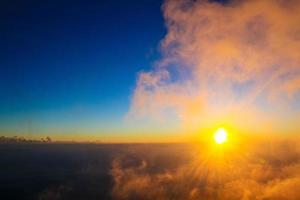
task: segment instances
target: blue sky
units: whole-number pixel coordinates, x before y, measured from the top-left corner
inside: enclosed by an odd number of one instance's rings
[[[96,136],[100,139],[107,136],[123,137],[127,134],[127,141],[131,141],[129,135],[132,134],[143,139],[151,135],[167,137],[168,133],[197,134],[208,127],[217,128],[226,123],[230,127],[236,127],[245,132],[297,132],[299,113],[299,57],[294,51],[300,47],[299,40],[289,33],[298,33],[299,14],[289,6],[291,14],[287,16],[285,9],[277,2],[246,1],[239,4],[235,4],[232,11],[228,5],[232,2],[227,0],[191,1],[188,5],[183,1],[165,1],[163,13],[161,9],[162,1],[147,0],[131,1],[120,0],[116,1],[68,1],[54,0],[40,1],[6,0],[0,2],[0,124],[0,135],[38,137],[49,135],[57,139]],[[167,53],[160,60],[159,42],[164,41],[163,51]],[[165,64],[164,68],[153,68],[153,63]],[[258,15],[265,19],[269,26],[262,24]],[[167,32],[163,15],[169,23]],[[199,17],[210,21],[199,20]],[[290,22],[286,25],[281,21]],[[240,20],[226,20],[236,18]]]
[[[165,33],[165,29],[160,7],[163,2],[150,0],[132,1],[27,1],[1,1],[1,39],[0,80],[0,130],[5,134],[23,134],[35,128],[37,132],[42,132],[49,128],[54,128],[58,131],[72,130],[79,127],[83,129],[104,127],[108,129],[113,128],[116,122],[121,122],[128,109],[138,71],[149,69],[159,55],[158,46]]]

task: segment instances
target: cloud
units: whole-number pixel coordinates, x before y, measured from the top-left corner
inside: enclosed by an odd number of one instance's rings
[[[68,185],[67,185],[62,184],[57,187],[54,187],[48,188],[43,191],[39,194],[37,199],[40,200],[58,200],[65,199],[67,194],[71,192],[69,191],[72,191],[72,187]]]
[[[222,151],[224,153],[221,157],[219,152],[214,152],[207,147],[201,146],[194,146],[193,150],[187,146],[189,150],[185,152],[180,148],[175,145],[165,146],[169,153],[164,152],[156,155],[159,159],[153,159],[153,153],[157,147],[153,146],[149,148],[141,146],[135,150],[133,157],[130,153],[114,160],[111,171],[114,181],[114,187],[112,191],[112,198],[118,200],[134,199],[187,200],[201,199],[224,200],[245,200],[249,199],[260,200],[295,200],[300,198],[300,193],[298,189],[300,185],[300,151],[298,141],[292,138],[286,139],[274,139],[265,138],[252,143],[245,143],[237,149]],[[164,159],[170,160],[173,159],[173,165],[162,164],[160,159]],[[178,161],[178,155],[190,159]],[[148,150],[144,151],[143,148]]]
[[[205,124],[205,119],[214,118],[225,119],[231,112],[237,119],[242,115],[250,116],[254,123],[272,120],[275,125],[274,118],[282,119],[282,115],[299,95],[300,87],[300,0],[289,1],[279,0],[238,0],[221,3],[206,0],[192,1],[176,0],[166,0],[162,7],[167,30],[167,34],[161,42],[161,49],[163,57],[151,71],[139,73],[137,82],[128,116],[132,119],[163,119],[170,115],[174,116],[187,126],[200,123]],[[275,107],[284,109],[270,111]]]

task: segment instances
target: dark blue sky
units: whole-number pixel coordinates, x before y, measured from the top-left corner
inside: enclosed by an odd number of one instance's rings
[[[119,1],[102,0],[98,1],[71,1],[53,0],[49,1],[31,0],[27,1],[19,0],[9,0],[0,2],[1,27],[0,36],[0,125],[1,131],[13,132],[22,129],[28,121],[38,127],[50,127],[57,126],[62,120],[67,123],[62,126],[70,126],[78,120],[83,121],[81,116],[88,116],[87,120],[92,121],[93,116],[97,116],[94,120],[95,124],[107,123],[102,119],[120,120],[127,111],[138,71],[150,69],[152,63],[159,55],[157,51],[159,41],[163,38],[165,31],[164,23],[160,9],[162,2],[153,0]]]

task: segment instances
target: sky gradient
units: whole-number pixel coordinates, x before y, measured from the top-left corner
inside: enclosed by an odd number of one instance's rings
[[[109,1],[31,1],[1,1],[1,22],[0,101],[0,130],[2,135],[22,135],[28,137],[33,137],[43,135],[84,134],[101,134],[120,131],[124,116],[128,110],[131,94],[134,89],[137,73],[142,70],[148,70],[159,55],[157,49],[159,41],[165,33],[164,23],[160,8],[162,2],[145,0],[128,2],[122,1],[115,2]]]
[[[50,134],[54,139],[81,140],[126,141],[149,141],[180,140],[187,135],[198,135],[222,127],[226,128],[233,132],[246,133],[276,133],[284,134],[297,133],[300,126],[300,54],[300,15],[298,11],[300,1],[274,1],[270,0],[236,1],[156,1],[145,0],[141,1],[87,1],[28,1],[2,1],[1,6],[1,33],[0,90],[0,130],[3,135],[19,135],[27,137],[42,137]]]

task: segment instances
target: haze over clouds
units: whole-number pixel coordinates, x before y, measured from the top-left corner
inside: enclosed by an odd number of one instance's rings
[[[250,199],[257,200],[295,200],[300,199],[300,152],[298,140],[281,139],[271,140],[261,140],[252,144],[246,143],[236,149],[223,149],[222,152],[211,149],[207,146],[195,146],[194,151],[190,151],[189,153],[168,148],[172,157],[180,155],[190,160],[187,161],[178,159],[180,163],[175,167],[171,167],[167,165],[162,165],[159,160],[153,158],[153,148],[147,148],[147,151],[140,150],[130,153],[114,160],[111,171],[115,184],[112,193],[112,198],[121,200],[130,199],[190,200],[198,199],[215,200],[246,200]],[[170,165],[174,166],[174,162]]]
[[[256,0],[229,1],[228,3],[222,3],[207,1],[176,1],[168,0],[163,4],[162,8],[167,28],[167,34],[161,42],[162,59],[158,61],[153,70],[139,74],[128,117],[133,120],[142,119],[153,121],[173,118],[180,121],[182,126],[187,129],[193,129],[210,126],[214,123],[228,123],[236,127],[242,127],[247,131],[271,131],[289,130],[298,123],[295,117],[299,116],[299,104],[300,76],[300,15],[299,11],[300,1],[268,0],[264,1]]]

